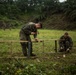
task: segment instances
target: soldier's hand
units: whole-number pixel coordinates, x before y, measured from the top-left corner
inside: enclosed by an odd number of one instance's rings
[[[31,32],[31,35],[37,34],[35,32]]]
[[[38,38],[35,38],[35,41],[38,42]]]

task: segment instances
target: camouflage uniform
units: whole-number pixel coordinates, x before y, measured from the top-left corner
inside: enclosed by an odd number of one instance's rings
[[[73,45],[73,41],[72,40],[70,36],[69,38],[69,36],[65,38],[64,35],[59,39],[61,40],[59,40],[60,52],[67,51],[67,49],[71,50]]]
[[[35,25],[35,23],[28,23],[22,27],[20,33],[20,40],[23,41],[27,41],[31,42],[30,46],[31,44],[30,48],[31,47],[30,55],[31,53],[32,55],[32,45],[31,38],[30,39],[31,32],[36,32],[37,33],[37,29]],[[21,42],[22,50],[25,57],[27,54],[28,47],[28,43],[26,42],[22,43]],[[38,37],[37,36],[37,35],[38,34],[34,34],[34,38]]]

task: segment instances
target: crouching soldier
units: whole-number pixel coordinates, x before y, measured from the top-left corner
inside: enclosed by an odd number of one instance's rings
[[[60,46],[59,52],[65,52],[63,51],[68,52],[72,49],[73,43],[72,39],[67,32],[65,33],[64,34],[64,35],[60,37],[59,42],[59,48]]]
[[[26,24],[21,28],[20,33],[20,40],[23,41],[29,41],[27,42],[21,42],[22,49],[24,56],[27,56],[28,44],[28,42],[30,42],[30,46],[31,50],[30,52],[31,56],[35,56],[36,55],[32,53],[32,42],[30,36],[31,35],[33,35],[35,40],[37,41],[37,29],[38,29],[42,28],[42,24],[40,23],[36,23],[30,22]]]

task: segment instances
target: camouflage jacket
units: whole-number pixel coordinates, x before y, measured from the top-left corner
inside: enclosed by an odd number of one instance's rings
[[[35,25],[35,23],[30,22],[26,24],[20,29],[24,32],[25,35],[31,35],[31,32],[36,32],[37,33],[37,29]],[[34,38],[38,37],[37,36],[37,35],[38,34],[34,34]]]
[[[71,37],[69,35],[66,39],[64,36],[65,35],[61,36],[59,41],[60,43],[63,42],[69,41],[70,44],[73,45],[73,42]]]

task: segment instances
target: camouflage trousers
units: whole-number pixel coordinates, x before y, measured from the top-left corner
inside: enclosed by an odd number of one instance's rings
[[[30,53],[31,55],[32,53],[32,44],[31,40],[30,35],[26,35],[21,29],[19,36],[21,41],[29,41],[30,43],[30,45],[31,49],[29,50],[31,50]],[[21,43],[22,51],[24,56],[27,56],[28,44],[28,42],[21,42],[20,45]]]
[[[67,49],[71,50],[72,48],[72,46],[70,42],[68,41],[64,41],[66,42],[60,42],[59,45],[59,52],[67,51]]]

